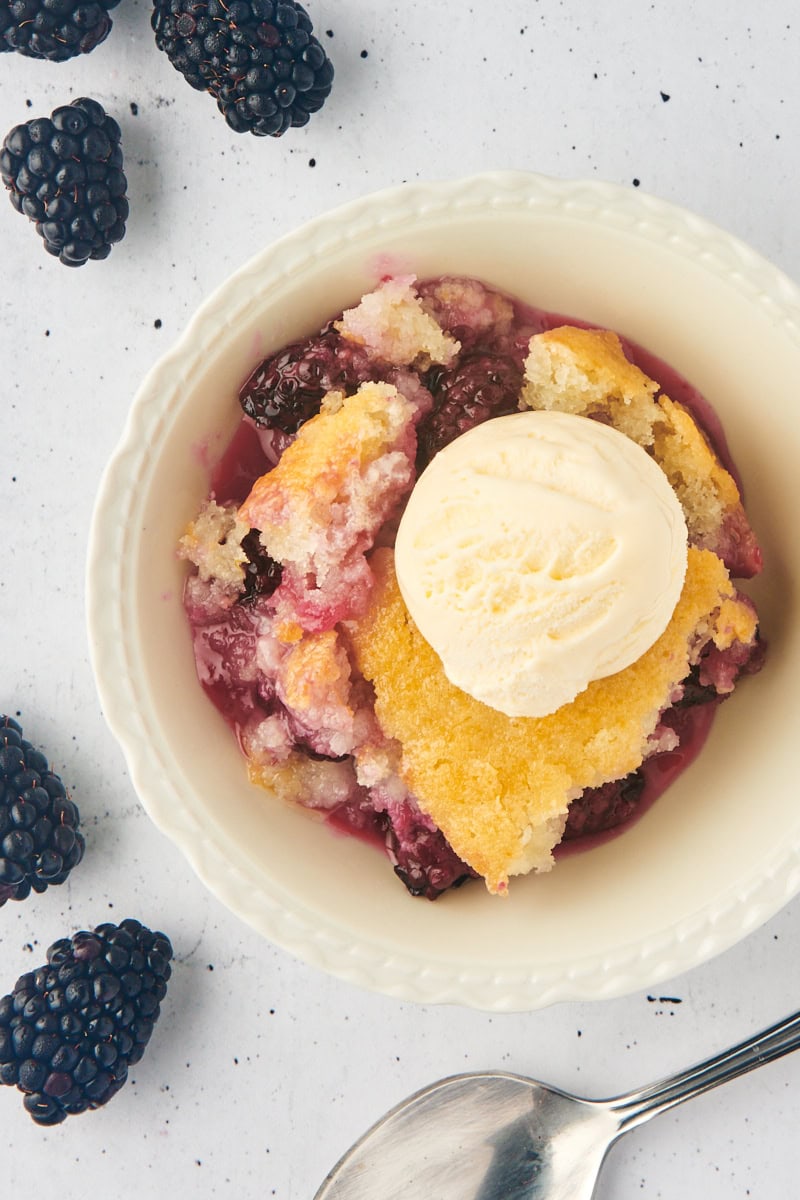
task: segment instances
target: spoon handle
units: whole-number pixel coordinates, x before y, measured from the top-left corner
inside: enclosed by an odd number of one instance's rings
[[[610,1110],[618,1116],[620,1134],[642,1123],[651,1117],[763,1064],[774,1060],[800,1047],[800,1011],[746,1040],[673,1076],[631,1093],[617,1097],[608,1102]]]

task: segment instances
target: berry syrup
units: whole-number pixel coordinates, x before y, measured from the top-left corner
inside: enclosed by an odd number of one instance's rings
[[[232,439],[212,473],[211,480],[211,491],[220,505],[231,504],[240,505],[247,497],[255,480],[275,466],[275,460],[270,458],[265,450],[260,432],[246,416],[239,425]]]

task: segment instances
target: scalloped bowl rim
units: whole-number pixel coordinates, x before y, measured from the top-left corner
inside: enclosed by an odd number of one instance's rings
[[[134,399],[122,437],[101,479],[92,522],[87,567],[87,615],[92,663],[105,718],[124,751],[135,790],[154,823],[178,845],[204,883],[229,908],[266,937],[302,959],[346,981],[407,1000],[456,1003],[494,1011],[533,1009],[558,1001],[608,998],[655,984],[708,960],[766,921],[800,890],[800,823],[790,824],[775,841],[758,847],[751,867],[698,891],[698,905],[685,907],[679,920],[663,913],[646,933],[618,934],[610,941],[537,961],[519,950],[468,954],[460,943],[452,956],[405,943],[395,927],[360,931],[351,917],[306,901],[306,884],[274,879],[271,869],[242,855],[222,824],[210,823],[152,711],[153,679],[144,679],[131,630],[137,619],[141,582],[131,564],[141,552],[141,507],[173,414],[164,400],[191,386],[204,361],[229,339],[249,295],[283,294],[296,276],[339,254],[347,256],[359,242],[403,240],[409,229],[429,228],[446,241],[457,222],[519,221],[558,239],[565,224],[573,233],[612,242],[622,261],[649,255],[668,272],[700,272],[699,283],[735,311],[749,305],[762,337],[800,364],[800,292],[788,278],[746,245],[693,214],[657,198],[608,183],[558,180],[522,172],[493,172],[465,179],[406,185],[361,197],[317,218],[270,245],[233,274],[202,304],[175,345],[151,368]],[[794,566],[779,547],[782,579],[794,578]],[[468,902],[463,920],[484,920],[482,907]],[[777,640],[789,654],[794,646],[787,627]],[[783,764],[774,781],[781,789],[789,778]],[[760,677],[747,683],[769,699]],[[457,905],[469,890],[445,899]],[[569,858],[554,873],[571,870]],[[603,309],[602,288],[593,302]],[[459,917],[444,916],[442,929]]]

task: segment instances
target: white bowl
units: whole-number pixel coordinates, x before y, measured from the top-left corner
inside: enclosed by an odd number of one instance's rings
[[[95,672],[105,715],[126,753],[135,788],[152,819],[181,847],[207,886],[232,910],[278,945],[346,980],[406,999],[463,1004],[491,1010],[533,1009],[555,1001],[609,997],[653,985],[722,951],[775,913],[800,887],[800,814],[796,802],[796,715],[800,628],[798,609],[800,478],[796,409],[800,362],[800,292],[755,252],[697,217],[636,191],[602,183],[563,182],[521,173],[494,173],[459,181],[407,186],[371,195],[315,220],[257,255],[204,303],[175,347],[150,371],[133,404],[124,436],[102,480],[92,530],[88,570],[88,616]],[[477,276],[534,304],[616,329],[663,357],[702,390],[720,414],[746,485],[749,514],[765,548],[766,572],[752,588],[770,645],[767,667],[722,707],[701,757],[640,821],[610,843],[563,860],[550,875],[513,880],[509,899],[492,898],[476,883],[431,903],[410,898],[381,854],[250,786],[233,736],[198,686],[181,596],[185,567],[175,556],[176,541],[208,490],[209,471],[238,422],[237,387],[266,352],[315,329],[391,270],[423,277],[447,272]]]

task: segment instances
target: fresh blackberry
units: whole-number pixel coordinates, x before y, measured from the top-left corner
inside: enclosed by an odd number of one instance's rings
[[[25,900],[33,890],[40,894],[50,885],[64,882],[72,869],[81,861],[84,851],[84,839],[78,828],[79,816],[77,807],[68,797],[61,778],[50,770],[46,757],[24,738],[21,726],[12,718],[0,715],[0,908],[8,899]]]
[[[68,266],[80,266],[89,259],[106,259],[114,243],[123,239],[129,208],[126,196],[127,182],[122,166],[121,131],[116,121],[94,100],[82,98],[55,109],[49,118],[35,118],[13,128],[6,136],[0,156],[0,174],[15,208],[34,222],[48,252]]]
[[[434,410],[421,422],[418,433],[418,465],[421,470],[443,447],[468,430],[491,418],[518,411],[518,398],[522,384],[522,371],[514,359],[486,352],[464,355],[453,368],[432,367],[425,381],[434,398]]]
[[[269,427],[290,435],[295,434],[302,424],[319,412],[323,397],[331,390],[350,390],[371,377],[370,361],[364,349],[343,339],[331,321],[320,333],[309,339],[291,344],[263,361],[242,386],[239,397],[243,411],[259,425]]]
[[[26,56],[58,62],[67,60],[92,50],[106,38],[113,25],[109,12],[120,0],[7,0],[0,4],[0,52],[15,51]]]
[[[212,94],[230,127],[238,133],[280,136],[291,126],[305,126],[311,114],[321,108],[331,89],[334,71],[319,41],[313,35],[313,26],[304,8],[293,0],[163,0],[155,0],[151,20],[158,48],[166,52],[173,66],[182,73],[192,87]]]
[[[39,1125],[59,1124],[67,1116],[102,1106],[124,1085],[129,1067],[141,1059],[159,1014],[170,974],[171,943],[163,933],[151,931],[129,918],[118,925],[107,924],[60,939],[47,950],[47,964],[20,977],[11,993],[0,999],[0,1081],[25,1093],[24,1106]]]

